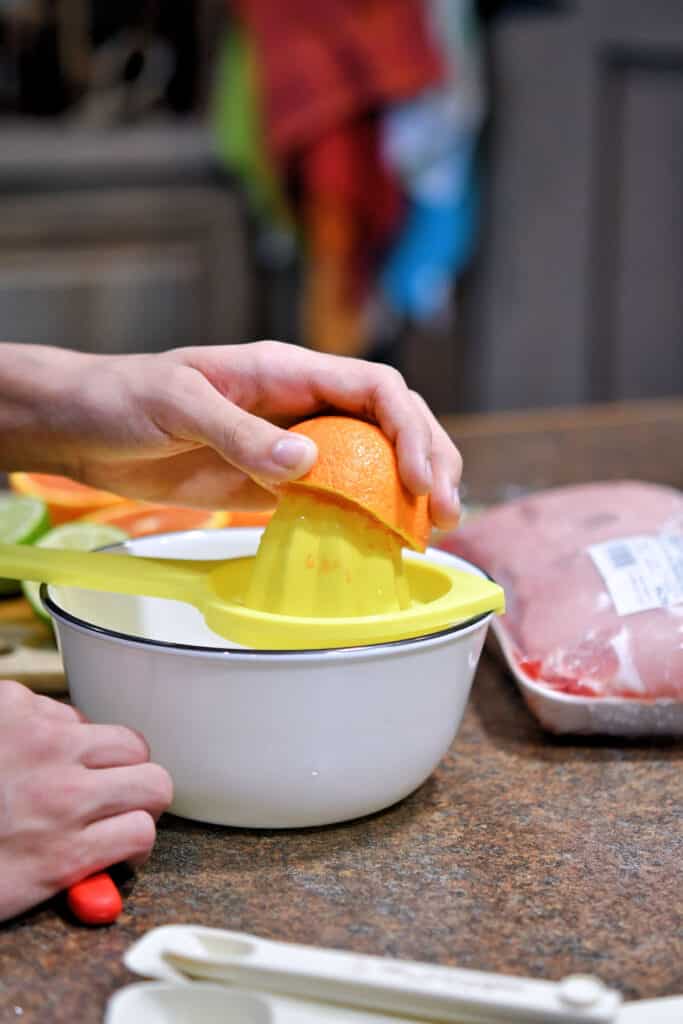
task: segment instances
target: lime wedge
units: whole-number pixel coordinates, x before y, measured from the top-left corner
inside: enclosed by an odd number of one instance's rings
[[[38,540],[36,546],[53,548],[89,551],[126,540],[129,536],[124,531],[115,526],[81,521],[74,521],[56,527],[50,530]],[[21,585],[24,595],[35,612],[41,619],[50,620],[45,610],[40,599],[40,583],[25,580]]]
[[[0,491],[0,543],[15,544],[30,544],[37,540],[49,527],[49,517],[45,503],[36,498]],[[19,592],[18,581],[0,579],[0,596]]]

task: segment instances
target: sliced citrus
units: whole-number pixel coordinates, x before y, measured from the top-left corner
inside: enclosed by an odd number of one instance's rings
[[[230,521],[230,513],[178,506],[151,504],[132,501],[126,501],[92,513],[84,518],[84,522],[107,524],[120,527],[132,538],[154,534],[198,529],[219,528],[228,525]]]
[[[126,540],[128,536],[126,532],[115,526],[78,521],[60,525],[50,530],[37,540],[36,546],[51,548],[90,551]],[[40,582],[26,581],[21,584],[24,595],[33,609],[40,618],[49,620],[49,616],[43,607],[40,598]]]
[[[0,543],[13,544],[31,544],[49,529],[49,517],[45,503],[39,499],[0,491]],[[0,579],[0,596],[18,592],[20,588],[18,581]]]
[[[355,418],[343,416],[323,416],[307,420],[292,427],[293,431],[310,437],[317,445],[319,454],[316,463],[304,477],[285,485],[285,490],[306,488],[332,494],[358,506],[399,536],[413,549],[425,551],[431,530],[427,495],[417,496],[410,493],[400,479],[394,446],[379,427]]]
[[[10,487],[17,493],[42,499],[47,506],[51,522],[55,525],[79,518],[97,509],[110,506],[122,501],[122,498],[112,493],[92,488],[62,476],[38,473],[14,472],[9,475]]]
[[[259,512],[255,511],[251,512],[247,511],[230,511],[225,513],[228,518],[226,525],[233,527],[265,526],[269,522],[273,515],[273,510]]]

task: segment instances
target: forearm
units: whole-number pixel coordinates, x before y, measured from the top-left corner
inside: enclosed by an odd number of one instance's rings
[[[0,471],[22,470],[69,473],[73,449],[70,426],[75,405],[79,402],[79,385],[85,369],[96,356],[44,346],[0,343]]]

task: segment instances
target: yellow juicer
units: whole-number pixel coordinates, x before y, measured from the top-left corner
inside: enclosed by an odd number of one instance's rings
[[[291,649],[368,645],[432,634],[481,614],[505,609],[503,590],[488,579],[435,562],[403,555],[401,538],[369,514],[341,498],[314,489],[293,487],[284,495],[263,534],[245,582],[238,632],[231,626],[233,638],[250,646]],[[226,576],[231,575],[230,563],[226,563]]]
[[[195,561],[138,557],[105,552],[87,553],[25,546],[0,545],[0,575],[91,589],[183,600],[199,608],[211,630],[240,645],[267,650],[321,649],[371,645],[433,634],[480,615],[505,610],[503,589],[484,577],[428,559],[403,555],[401,538],[371,515],[341,498],[310,488],[292,488],[285,493],[264,532],[256,556],[218,561]]]

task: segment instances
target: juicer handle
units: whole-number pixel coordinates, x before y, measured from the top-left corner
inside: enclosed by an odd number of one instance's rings
[[[211,568],[222,563],[148,558],[103,552],[87,552],[71,550],[43,548],[38,546],[0,544],[0,576],[12,579],[33,581],[116,593],[193,600],[198,582],[202,581]]]
[[[556,983],[438,966],[270,941],[245,934],[190,926],[168,926],[149,933],[125,955],[126,966],[143,974],[168,977],[168,970],[179,976],[216,981],[254,990],[435,1021],[463,1024],[492,1024],[496,1022],[564,1024],[614,1024],[621,1001],[620,995],[591,976],[575,976]]]

